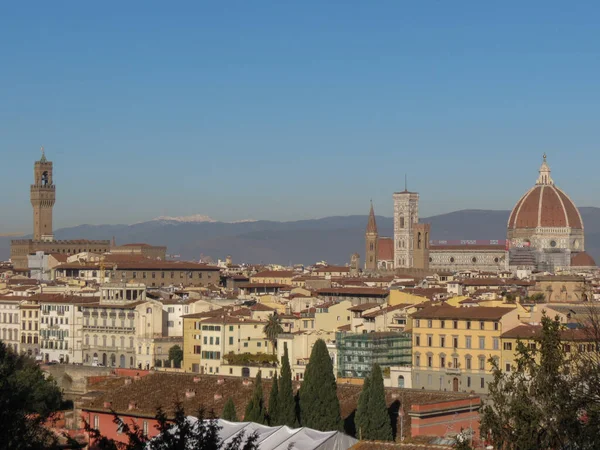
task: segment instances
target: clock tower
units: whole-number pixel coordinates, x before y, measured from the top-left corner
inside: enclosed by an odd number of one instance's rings
[[[45,154],[42,146],[42,158],[34,163],[34,183],[30,188],[30,198],[33,209],[33,241],[53,241],[53,207],[55,203],[55,186],[53,182],[53,166],[52,162],[47,160]]]

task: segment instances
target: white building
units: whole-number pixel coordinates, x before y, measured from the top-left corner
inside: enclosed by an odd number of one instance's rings
[[[20,335],[20,315],[19,310],[21,298],[17,297],[0,297],[0,338],[9,348],[18,353],[19,351]]]
[[[83,363],[82,353],[83,337],[82,333],[83,321],[82,307],[87,304],[97,302],[94,297],[82,297],[58,295],[54,296],[42,296],[40,300],[40,352],[44,361],[54,361],[62,363]]]

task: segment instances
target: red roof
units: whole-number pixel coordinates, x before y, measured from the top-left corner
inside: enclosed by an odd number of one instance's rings
[[[569,197],[561,190],[553,184],[538,184],[529,190],[516,204],[509,218],[508,227],[511,229],[545,227],[569,227],[579,229],[583,229],[583,225],[581,217],[575,205]]]
[[[383,261],[393,261],[394,257],[393,238],[378,238],[378,260]]]
[[[596,267],[595,261],[588,253],[584,252],[580,252],[572,255],[571,260],[571,266],[576,267]]]

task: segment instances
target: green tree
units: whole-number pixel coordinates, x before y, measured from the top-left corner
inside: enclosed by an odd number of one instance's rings
[[[170,361],[173,361],[173,364],[175,368],[179,368],[181,367],[181,363],[183,360],[183,351],[179,345],[173,345],[169,350],[168,356]]]
[[[288,353],[287,344],[284,342],[284,354],[281,363],[281,373],[278,384],[279,397],[278,404],[278,421],[280,425],[286,425],[290,427],[294,427],[297,426],[296,408],[296,403],[293,391],[291,374],[291,370]]]
[[[333,370],[333,365],[325,343],[321,338],[314,343],[309,362],[305,371],[304,380],[300,389],[299,399],[300,405],[300,419],[302,426],[322,431],[342,430],[342,421],[340,415],[340,407],[336,389],[336,382]]]
[[[370,440],[384,441],[393,439],[393,434],[385,398],[385,394],[382,371],[379,365],[375,364],[372,369],[368,395],[367,412],[367,422],[366,431],[363,433],[363,437]]]
[[[368,403],[370,392],[370,376],[367,376],[364,381],[360,396],[359,397],[357,408],[355,415],[356,434],[359,439],[366,439],[365,431],[369,428],[368,415]]]
[[[262,424],[266,423],[266,417],[264,405],[263,392],[261,376],[261,371],[259,371],[256,377],[255,382],[253,394],[246,408],[244,417],[244,421],[248,421],[257,423]]]
[[[469,433],[465,433],[463,429],[461,429],[461,431],[456,437],[455,444],[454,442],[453,448],[456,450],[473,450],[473,448],[471,444],[470,434]]]
[[[0,440],[3,449],[29,449],[54,448],[57,444],[56,436],[42,426],[52,414],[60,408],[62,398],[61,393],[53,379],[46,380],[39,366],[32,360],[26,356],[16,354],[0,341]]]
[[[225,404],[222,415],[222,419],[233,422],[238,422],[235,405],[232,398],[230,397]]]
[[[279,425],[279,410],[278,405],[279,399],[278,378],[276,372],[273,378],[272,386],[269,398],[268,411],[269,424],[272,426]]]
[[[263,331],[266,337],[272,344],[273,352],[275,355],[276,349],[277,338],[279,334],[283,333],[283,329],[281,325],[281,320],[276,310],[275,312],[268,317],[267,322],[263,328]]]
[[[535,340],[536,348],[531,348],[522,342],[517,343],[514,367],[510,372],[503,372],[495,360],[490,360],[493,366],[493,379],[489,386],[489,397],[482,410],[481,434],[488,437],[496,448],[501,450],[524,449],[588,449],[597,448],[597,438],[600,426],[600,400],[593,393],[594,388],[598,393],[598,387],[593,385],[599,380],[599,367],[597,363],[590,364],[585,360],[587,351],[581,354],[576,351],[577,346],[567,352],[563,347],[561,336],[566,333],[558,318],[553,320],[543,316],[541,334]],[[590,354],[598,355],[597,339]]]
[[[115,441],[102,435],[99,431],[92,428],[86,422],[85,426],[94,444],[93,448],[100,450],[183,450],[187,449],[204,450],[258,450],[257,433],[246,436],[244,432],[238,433],[230,443],[225,445],[219,434],[221,428],[213,416],[205,420],[205,414],[203,410],[198,411],[196,421],[189,420],[181,403],[177,403],[171,416],[167,415],[162,408],[158,408],[156,415],[158,435],[151,439],[144,434],[142,429],[135,423],[124,421],[113,411],[113,422],[119,427],[127,442],[123,443]]]

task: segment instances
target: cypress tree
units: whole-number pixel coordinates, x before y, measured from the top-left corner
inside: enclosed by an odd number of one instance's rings
[[[367,376],[364,381],[363,387],[359,398],[356,412],[355,416],[356,436],[360,439],[362,439],[366,430],[368,429],[369,425],[367,410],[368,410],[368,404],[370,393],[370,378],[371,377]]]
[[[268,410],[269,424],[272,426],[279,425],[279,415],[278,410],[279,394],[277,373],[276,372],[273,378],[272,386],[270,394],[268,406]]]
[[[289,360],[287,345],[284,342],[284,354],[281,363],[281,373],[279,381],[278,420],[280,425],[286,425],[290,427],[297,427],[296,406],[292,385],[291,370]]]
[[[336,391],[336,382],[333,370],[333,365],[324,341],[319,339],[314,344],[309,361],[305,371],[304,380],[300,390],[300,419],[303,426],[322,431],[342,430],[342,423],[340,415],[340,406]]]
[[[371,440],[384,441],[393,439],[393,434],[385,399],[385,395],[382,371],[379,365],[376,364],[372,367],[366,415],[366,427],[363,431],[363,438]]]
[[[227,400],[227,401],[224,407],[222,415],[222,419],[233,422],[238,422],[235,406],[233,401],[231,397]]]
[[[263,424],[265,423],[265,414],[262,383],[260,370],[256,376],[254,389],[252,397],[246,408],[245,412],[244,421],[248,421]]]

